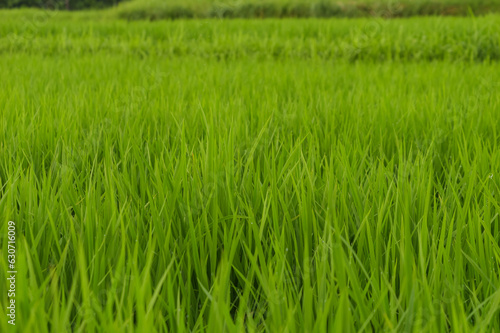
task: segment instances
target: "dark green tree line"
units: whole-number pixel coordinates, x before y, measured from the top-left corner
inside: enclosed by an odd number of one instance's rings
[[[0,8],[11,8],[34,7],[38,8],[59,9],[63,9],[76,10],[94,8],[102,8],[111,6],[116,4],[121,0],[0,0]]]

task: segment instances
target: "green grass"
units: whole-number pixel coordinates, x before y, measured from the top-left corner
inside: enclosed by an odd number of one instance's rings
[[[104,18],[123,19],[128,21],[139,20],[212,19],[228,19],[243,18],[247,19],[286,18],[358,18],[363,17],[376,18],[395,18],[421,16],[482,16],[500,12],[500,0],[349,0],[334,1],[330,0],[216,0],[127,0],[105,10],[87,10],[76,12],[31,10],[41,18],[45,16],[52,16],[56,13],[60,16],[69,17]],[[5,12],[10,17],[23,16],[30,11],[26,9],[14,9]],[[66,4],[60,2],[59,7],[63,8]],[[50,3],[42,3],[50,8]]]
[[[500,1],[496,0],[342,0],[338,1],[328,0],[202,0],[134,0],[122,2],[116,9],[112,10],[118,17],[129,20],[144,19],[154,20],[163,19],[196,18],[250,18],[293,17],[297,18],[312,17],[384,17],[388,18],[399,17],[447,15],[452,16],[485,15],[489,13],[500,12]]]
[[[62,14],[38,22],[33,30],[24,18],[0,19],[0,188],[1,280],[5,282],[7,220],[17,221],[17,332],[191,332],[324,332],[386,331],[391,332],[500,332],[500,208],[498,203],[500,170],[498,17],[394,20],[315,20],[127,22]],[[14,331],[5,317],[0,322],[1,332]],[[8,300],[2,295],[0,305],[5,310]],[[5,295],[5,284],[0,282],[0,294]],[[376,21],[378,30],[366,30]],[[32,11],[16,13],[30,17]]]
[[[53,56],[124,54],[134,59],[153,57],[173,58],[191,56],[217,60],[273,59],[278,61],[284,59],[321,59],[326,61],[341,60],[352,61],[359,60],[376,62],[393,61],[404,62],[413,61],[486,62],[500,60],[500,25],[497,16],[491,15],[481,19],[459,18],[414,18],[402,20],[360,19],[324,20],[300,20],[298,25],[294,20],[198,20],[174,22],[128,22],[102,18],[98,21],[88,21],[88,14],[83,13],[68,21],[66,13],[55,13],[53,17],[42,17],[35,25],[23,23],[37,19],[31,12],[20,12],[24,14],[11,19],[6,18],[0,26],[0,55],[21,54]]]

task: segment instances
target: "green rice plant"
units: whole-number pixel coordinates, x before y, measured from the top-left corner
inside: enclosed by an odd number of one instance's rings
[[[438,15],[455,16],[482,15],[500,11],[500,3],[496,0],[482,0],[478,1],[464,0],[451,1],[447,0],[406,0],[396,1],[392,0],[342,1],[319,0],[315,1],[285,0],[253,0],[211,1],[207,0],[199,1],[135,0],[121,3],[114,11],[119,18],[130,20],[141,19],[154,20],[158,19],[199,18],[252,18],[309,17],[383,17],[387,18],[417,16],[433,16]]]
[[[4,55],[13,54],[28,54],[52,56],[77,54],[88,55],[98,55],[114,53],[122,53],[138,58],[147,58],[152,56],[172,58],[192,56],[223,60],[252,59],[313,59],[384,62],[388,61],[407,62],[421,61],[482,62],[497,61],[500,57],[500,29],[497,16],[493,15],[479,19],[457,18],[419,18],[391,20],[367,19],[350,19],[321,21],[312,19],[304,20],[299,24],[292,20],[267,20],[263,22],[255,20],[185,20],[177,22],[128,22],[105,19],[87,22],[87,16],[77,16],[72,20],[58,14],[32,25],[20,24],[18,18],[4,20],[0,27],[0,53]]]
[[[1,50],[0,74],[0,280],[7,281],[7,221],[16,221],[17,268],[16,327],[0,320],[1,332],[192,332],[347,332],[351,331],[490,332],[500,331],[500,248],[498,182],[500,171],[498,70],[498,21],[496,16],[475,19],[427,18],[379,22],[377,30],[365,30],[371,20],[318,20],[128,22],[105,19],[87,22],[83,16],[62,14],[41,22],[36,30],[25,28],[22,21],[0,20]],[[6,283],[0,283],[0,295],[6,295]],[[0,305],[5,310],[8,297],[1,296]]]

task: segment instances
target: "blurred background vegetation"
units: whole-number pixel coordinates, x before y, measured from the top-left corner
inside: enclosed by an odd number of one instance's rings
[[[120,17],[126,19],[148,19],[207,18],[253,18],[282,17],[359,17],[370,16],[393,17],[424,16],[442,15],[451,16],[482,15],[495,12],[500,12],[500,0],[172,0],[26,0],[0,0],[0,8],[17,8],[30,7],[61,10],[74,10],[97,9],[109,7],[114,7]]]
[[[80,10],[87,9],[99,9],[113,6],[118,4],[119,0],[0,0],[0,8],[17,8],[30,7],[50,9]]]

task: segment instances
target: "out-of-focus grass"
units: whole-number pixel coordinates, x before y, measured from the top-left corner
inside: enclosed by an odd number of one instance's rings
[[[498,16],[493,15],[479,19],[457,18],[418,18],[395,20],[363,19],[352,20],[348,19],[323,21],[313,20],[302,20],[299,25],[295,20],[231,20],[227,21],[213,20],[197,20],[174,22],[136,22],[130,23],[108,19],[88,22],[79,15],[72,19],[58,14],[53,17],[38,21],[38,25],[21,24],[15,19],[4,20],[0,25],[0,54],[13,54],[20,53],[53,56],[75,54],[107,54],[122,53],[141,58],[153,56],[172,57],[183,57],[191,55],[206,58],[234,60],[247,58],[266,59],[305,59],[383,61],[428,61],[435,60],[458,61],[495,61],[500,59],[500,28]]]
[[[407,0],[395,1],[391,0],[343,1],[333,1],[325,0],[309,1],[293,0],[289,1],[281,0],[271,0],[197,1],[134,0],[121,2],[117,6],[103,10],[88,10],[69,13],[63,10],[59,11],[54,11],[46,9],[24,9],[0,10],[0,18],[8,18],[17,17],[23,19],[30,15],[35,15],[40,19],[45,16],[53,16],[55,12],[59,16],[73,19],[100,20],[104,19],[147,20],[177,19],[238,18],[250,19],[255,18],[353,18],[366,17],[391,18],[421,16],[480,16],[500,12],[500,0],[494,0]]]
[[[403,0],[399,1],[389,0],[365,0],[342,1],[320,0],[311,1],[291,0],[234,0],[218,1],[206,0],[198,1],[134,0],[121,3],[115,11],[118,17],[130,20],[141,19],[151,19],[149,20],[188,18],[256,18],[285,17],[371,17],[375,16],[386,17],[399,17],[439,15],[464,16],[472,14],[478,15],[496,12],[500,12],[500,0]]]

